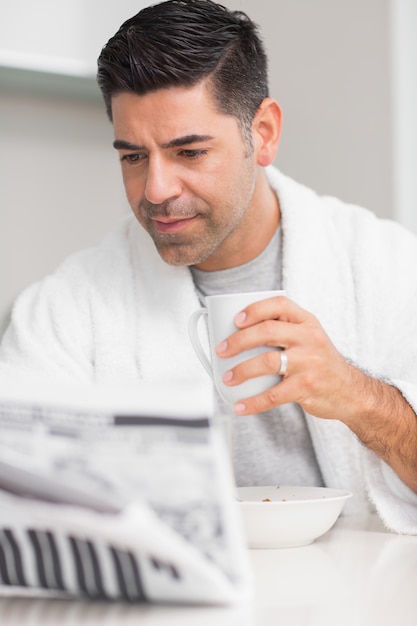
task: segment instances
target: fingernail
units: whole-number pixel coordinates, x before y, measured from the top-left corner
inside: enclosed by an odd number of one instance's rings
[[[227,349],[227,341],[224,341],[219,344],[218,344],[216,348],[216,352],[219,354],[224,353]]]
[[[224,373],[222,377],[223,382],[226,383],[230,382],[233,378],[233,371],[229,370]]]
[[[235,316],[234,321],[236,324],[240,324],[244,323],[247,317],[246,313],[242,311],[243,312],[240,312]]]
[[[246,405],[243,403],[236,403],[234,407],[235,412],[239,414],[240,413],[244,413],[246,409]]]

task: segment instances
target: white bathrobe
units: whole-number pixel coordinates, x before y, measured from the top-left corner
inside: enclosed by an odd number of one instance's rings
[[[129,217],[98,247],[72,255],[54,273],[25,291],[15,305],[10,326],[3,339],[0,350],[0,373],[22,375],[35,373],[50,380],[123,384],[139,380],[164,382],[179,378],[205,385],[210,393],[211,383],[190,346],[187,327],[190,314],[199,304],[188,268],[170,266],[161,260],[150,238],[133,217]],[[366,210],[329,197],[321,197],[283,175],[274,168],[268,168],[269,179],[279,198],[282,214],[283,244],[283,287],[290,298],[317,316],[337,348],[362,367],[393,382],[417,412],[417,239],[397,224],[377,218]],[[365,512],[374,505],[388,527],[398,532],[417,534],[417,497],[388,466],[362,445],[346,426],[337,420],[323,420],[307,415],[307,422],[325,484],[350,490],[355,494],[345,510],[351,513]]]

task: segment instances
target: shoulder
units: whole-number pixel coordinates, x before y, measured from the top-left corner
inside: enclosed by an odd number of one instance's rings
[[[414,258],[417,254],[417,236],[393,220],[379,218],[371,211],[364,207],[327,195],[320,195],[315,191],[283,174],[275,168],[269,168],[268,175],[271,185],[276,191],[280,201],[284,227],[288,234],[305,230],[314,236],[324,239],[328,236],[337,241],[344,247],[359,256],[381,253],[384,249],[388,253],[396,253],[403,258],[406,253]]]
[[[141,234],[136,232],[141,228],[132,215],[128,216],[117,223],[101,242],[94,246],[74,252],[68,256],[58,265],[54,271],[27,289],[29,293],[53,294],[55,301],[59,295],[66,296],[70,299],[77,300],[82,297],[84,301],[89,294],[97,297],[99,293],[115,289],[119,290],[125,288],[132,275],[131,242],[132,230],[137,238]]]
[[[48,317],[66,317],[69,321],[71,313],[76,311],[77,317],[84,316],[84,323],[91,313],[91,306],[102,301],[108,301],[111,293],[117,302],[116,294],[130,289],[132,266],[129,241],[131,230],[135,229],[136,219],[128,217],[118,223],[98,245],[75,252],[63,260],[53,272],[26,288],[16,300],[13,310],[15,315],[22,311],[28,311],[34,316],[42,316],[46,321]]]
[[[129,234],[132,228],[133,218],[130,216],[117,223],[114,227],[99,244],[73,253],[63,260],[53,273],[52,276],[63,279],[70,279],[75,275],[79,279],[82,275],[87,279],[92,277],[96,280],[98,276],[104,275],[111,276],[116,270],[117,265],[121,264],[124,266],[129,263]]]
[[[22,370],[27,362],[40,371],[61,368],[62,372],[73,371],[76,377],[78,369],[90,373],[96,324],[103,316],[113,320],[133,290],[130,284],[129,234],[133,224],[130,219],[123,219],[99,245],[75,253],[66,258],[55,271],[27,288],[19,296],[13,306],[10,324],[4,336],[0,352],[0,362],[17,363]]]

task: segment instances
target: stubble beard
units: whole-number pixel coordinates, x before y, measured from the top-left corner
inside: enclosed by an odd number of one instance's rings
[[[160,256],[167,263],[174,266],[190,266],[202,263],[212,256],[221,245],[225,239],[229,236],[230,232],[220,234],[209,219],[205,216],[200,215],[197,219],[205,223],[204,232],[194,235],[178,237],[178,235],[164,234],[157,233],[156,235],[151,234],[155,245]]]
[[[212,206],[205,202],[188,203],[172,202],[167,202],[161,205],[154,205],[145,201],[141,206],[139,211],[142,218],[141,222],[153,240],[159,254],[166,263],[175,266],[187,266],[198,265],[204,262],[217,252],[228,237],[236,231],[244,218],[252,199],[255,187],[255,171],[250,168],[250,157],[246,158],[247,167],[246,172],[234,187],[228,190],[227,197],[233,198],[222,207],[221,211],[214,211]],[[160,216],[182,219],[195,215],[200,227],[192,228],[190,233],[184,232],[174,233],[161,233],[156,230],[152,220]]]

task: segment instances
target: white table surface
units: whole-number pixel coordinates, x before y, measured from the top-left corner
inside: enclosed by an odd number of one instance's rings
[[[127,605],[21,596],[3,589],[0,598],[0,626],[174,626],[318,626],[417,626],[417,536],[401,536],[385,532],[376,518],[364,519],[340,518],[332,530],[309,546],[274,550],[252,550],[250,554],[255,578],[254,600],[242,606],[232,608],[152,606]]]

